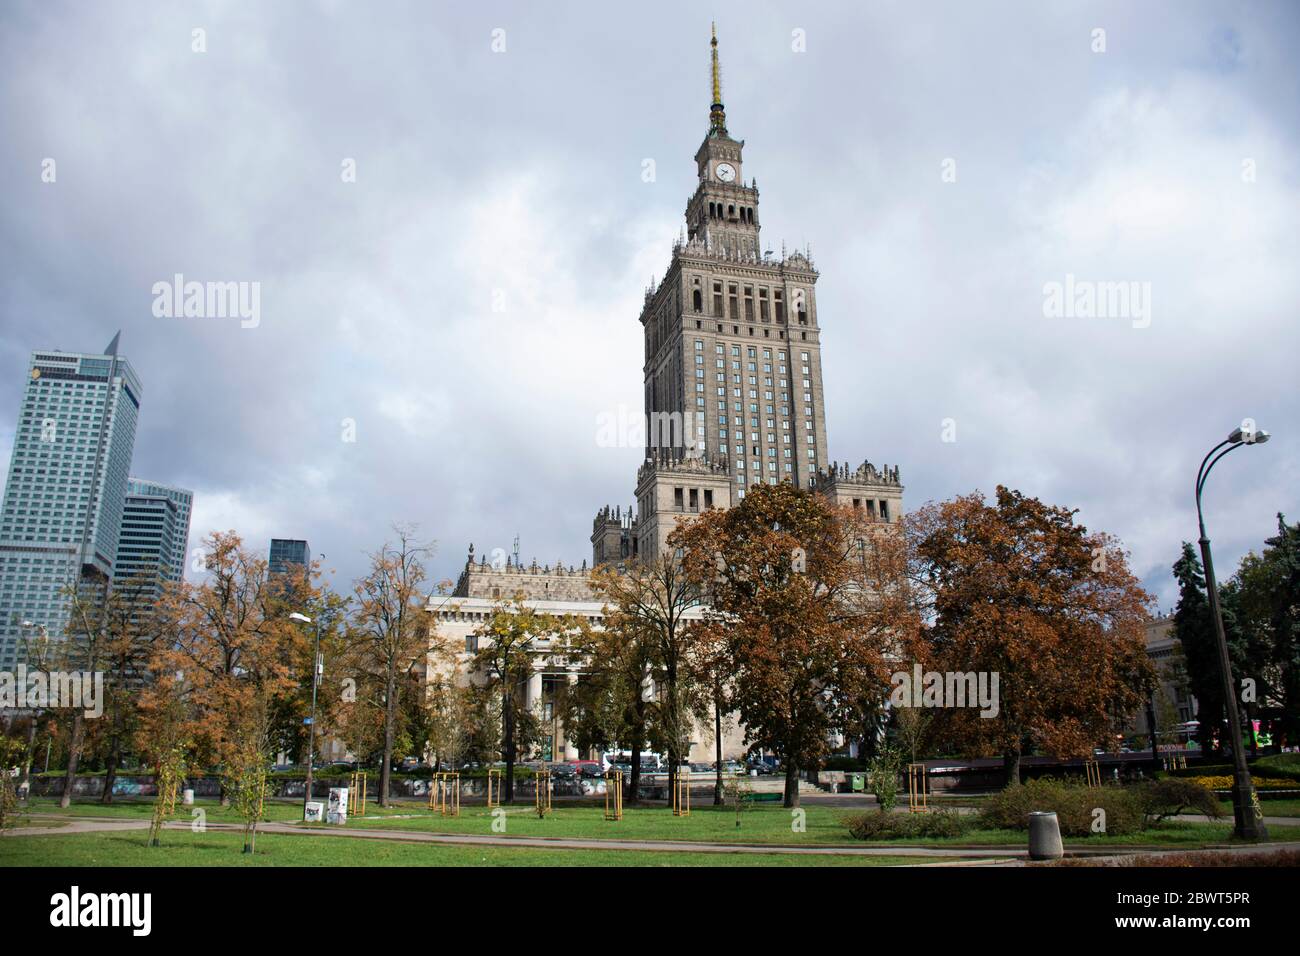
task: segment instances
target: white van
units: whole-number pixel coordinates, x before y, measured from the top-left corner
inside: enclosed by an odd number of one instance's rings
[[[602,764],[606,772],[615,764],[631,765],[632,753],[628,750],[619,750],[602,753]],[[643,751],[640,754],[641,770],[645,773],[659,772],[664,765],[663,759],[658,753]]]

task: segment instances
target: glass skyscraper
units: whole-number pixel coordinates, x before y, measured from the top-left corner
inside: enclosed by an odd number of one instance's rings
[[[187,554],[193,491],[136,477],[129,477],[127,487],[126,512],[128,516],[136,509],[138,515],[167,511],[158,504],[157,499],[163,499],[171,504],[174,515],[170,520],[172,527],[165,547],[155,561],[167,581],[179,582],[183,579]],[[124,518],[122,534],[118,550],[118,565],[124,560],[132,560],[129,554],[123,554],[122,546],[128,539],[128,519]],[[147,531],[146,527],[132,528],[135,538]],[[150,528],[162,518],[158,514],[148,520]],[[114,576],[117,580],[123,579],[120,569],[115,567]]]
[[[117,335],[102,355],[43,350],[32,353],[27,373],[27,384],[15,428],[15,438],[0,520],[0,668],[16,664],[25,637],[61,637],[69,614],[68,588],[109,585],[118,543],[142,387],[128,361],[117,354]]]
[[[271,539],[268,561],[268,570],[271,575],[283,574],[291,570],[295,570],[295,566],[307,569],[310,565],[310,553],[308,542],[304,540],[286,539]]]
[[[164,585],[179,583],[183,577],[189,514],[192,492],[131,477],[124,502],[122,523],[113,572],[113,587],[126,590],[131,600],[138,603],[140,613],[147,613],[162,595]]]

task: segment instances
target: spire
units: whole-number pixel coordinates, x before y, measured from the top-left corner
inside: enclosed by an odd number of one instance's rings
[[[712,23],[711,50],[711,60],[712,98],[710,114],[710,135],[727,135],[725,121],[725,110],[722,102],[719,59],[718,54],[718,43],[716,33],[716,23]]]
[[[103,354],[116,356],[119,345],[121,331],[118,330],[111,341]]]

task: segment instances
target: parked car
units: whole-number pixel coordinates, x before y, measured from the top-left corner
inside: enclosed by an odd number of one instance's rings
[[[760,775],[769,775],[779,772],[779,761],[776,757],[770,756],[765,756],[761,757],[751,757],[748,763],[748,767],[751,771],[755,771]]]
[[[549,768],[553,778],[560,779],[575,779],[578,774],[578,769],[574,764],[566,762],[553,764]]]

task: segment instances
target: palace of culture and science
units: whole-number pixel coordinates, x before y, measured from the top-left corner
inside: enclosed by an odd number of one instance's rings
[[[593,566],[661,553],[677,523],[710,508],[728,508],[756,484],[789,481],[893,523],[902,514],[902,490],[898,469],[864,463],[855,469],[830,462],[827,453],[820,327],[815,290],[818,274],[808,254],[794,251],[777,259],[760,244],[759,190],[753,178],[745,179],[744,141],[731,137],[722,100],[716,32],[711,42],[712,84],[708,131],[694,158],[699,183],[686,204],[686,226],[662,281],[647,290],[640,318],[644,339],[644,389],[647,430],[646,457],[635,478],[635,508],[602,507],[596,514],[591,535]],[[430,604],[442,640],[465,643],[466,654],[473,652],[477,631],[498,602],[521,594],[541,611],[586,616],[599,625],[603,604],[589,586],[588,567],[521,565],[510,558],[491,562],[472,547],[452,597],[433,597]],[[540,647],[526,702],[552,722],[542,748],[542,759],[575,759],[579,753],[565,741],[559,719],[546,706],[557,682],[575,682],[580,674]],[[732,727],[725,740],[728,757],[743,752],[739,730]],[[712,760],[712,743],[692,741],[692,758]]]

